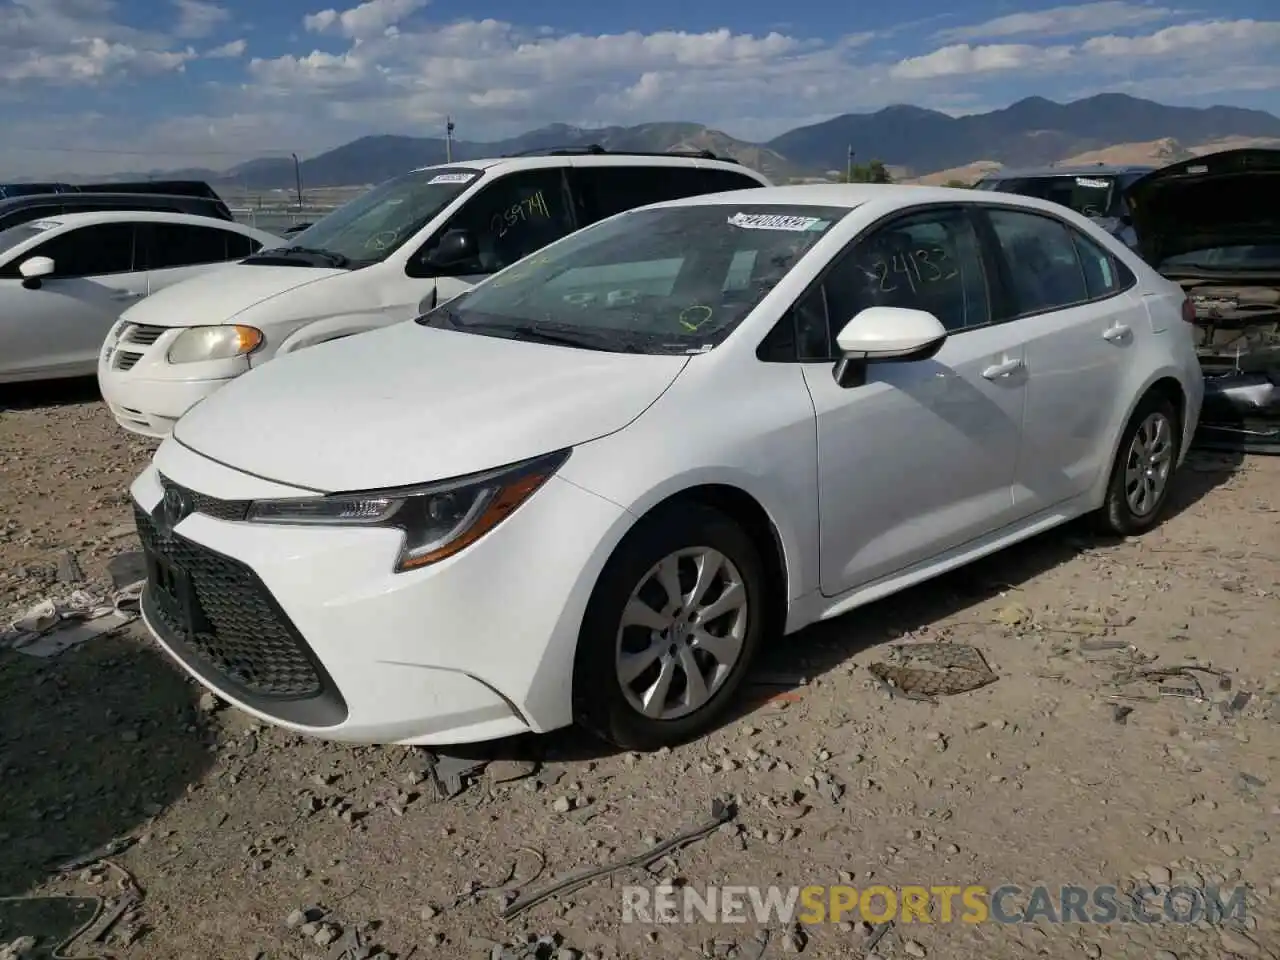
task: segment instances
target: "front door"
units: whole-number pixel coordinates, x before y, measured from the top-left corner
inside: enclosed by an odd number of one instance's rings
[[[6,265],[0,284],[0,311],[5,349],[0,364],[6,376],[27,377],[89,376],[96,370],[98,354],[110,330],[122,312],[146,295],[146,273],[133,272],[134,229],[131,223],[107,223],[77,228],[55,235]],[[38,255],[54,260],[54,275],[44,278],[37,289],[24,288],[18,269],[20,262]]]
[[[409,260],[405,272],[409,282],[399,286],[405,293],[406,320],[416,315],[420,304],[443,303],[465,292],[484,279],[576,230],[574,203],[562,168],[547,168],[513,173],[497,178],[471,197]],[[478,242],[478,256],[472,261],[441,272],[425,259],[443,234],[455,229],[468,230]],[[399,310],[401,303],[390,290],[384,310]],[[429,278],[434,279],[435,289],[431,291]]]
[[[1015,517],[1012,487],[1021,437],[1026,386],[1024,346],[1016,324],[992,324],[986,269],[970,215],[960,208],[934,208],[888,222],[856,242],[812,295],[823,297],[828,329],[824,362],[805,363],[804,374],[815,407],[817,431],[822,593],[832,597],[890,575],[1012,522]],[[866,383],[845,389],[835,381],[830,356],[837,331],[859,311],[877,304],[928,310],[951,332],[948,340],[933,359],[868,365]]]

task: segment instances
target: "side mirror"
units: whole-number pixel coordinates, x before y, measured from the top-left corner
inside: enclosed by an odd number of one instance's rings
[[[454,229],[446,232],[434,248],[428,252],[425,259],[428,264],[441,267],[452,266],[477,258],[479,247],[476,238],[468,229]]]
[[[926,311],[899,307],[876,306],[862,310],[837,334],[836,343],[842,355],[833,373],[840,386],[855,386],[859,375],[868,363],[903,362],[928,359],[935,355],[947,339],[948,332],[936,316]]]
[[[37,289],[41,286],[42,278],[51,276],[55,270],[55,263],[50,257],[36,256],[24,260],[19,267],[19,271],[23,279],[23,286],[28,289]]]

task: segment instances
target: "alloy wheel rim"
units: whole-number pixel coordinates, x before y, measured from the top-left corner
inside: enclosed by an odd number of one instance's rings
[[[617,636],[615,666],[618,682],[629,705],[644,717],[654,720],[673,720],[690,715],[705,705],[722,688],[741,658],[748,624],[749,600],[741,572],[727,556],[709,547],[694,547],[673,552],[654,565],[637,584],[624,607]]]
[[[1133,437],[1126,458],[1124,490],[1127,504],[1131,512],[1139,518],[1148,516],[1158,508],[1164,497],[1173,466],[1173,437],[1172,425],[1168,417],[1160,412],[1150,414],[1142,421]]]

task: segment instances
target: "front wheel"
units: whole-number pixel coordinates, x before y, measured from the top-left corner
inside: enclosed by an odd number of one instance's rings
[[[1127,425],[1117,452],[1104,504],[1097,518],[1102,532],[1122,536],[1141,534],[1156,525],[1167,501],[1180,450],[1179,418],[1173,402],[1161,394],[1148,394],[1138,406]]]
[[[729,706],[758,648],[766,622],[763,564],[756,546],[742,528],[720,512],[701,505],[679,503],[649,516],[624,540],[604,570],[589,603],[580,634],[574,676],[576,711],[581,724],[603,739],[622,749],[650,750],[683,742],[711,728]]]

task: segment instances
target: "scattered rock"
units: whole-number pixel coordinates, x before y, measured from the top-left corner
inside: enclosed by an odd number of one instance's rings
[[[903,943],[903,949],[907,956],[915,958],[923,958],[927,956],[926,948],[918,942],[913,940],[908,940]]]

